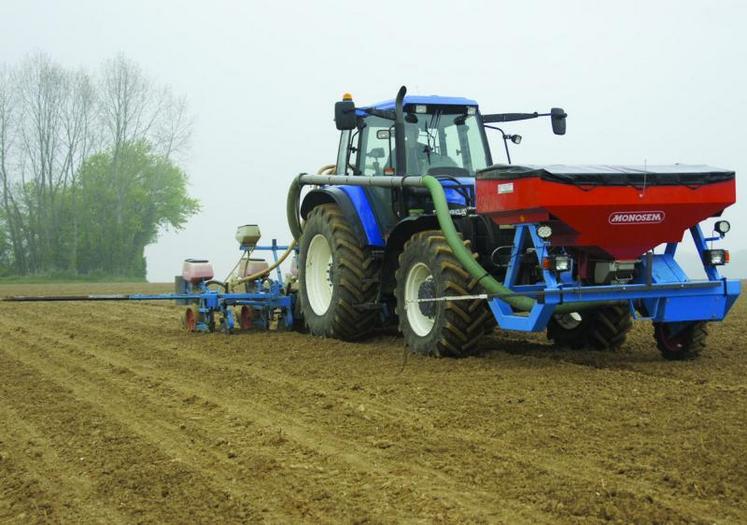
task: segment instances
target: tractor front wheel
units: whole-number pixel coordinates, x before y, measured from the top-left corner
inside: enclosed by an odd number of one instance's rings
[[[300,241],[299,266],[299,296],[301,313],[311,333],[315,335],[347,340],[359,339],[370,333],[377,324],[380,314],[375,305],[377,294],[378,262],[372,255],[370,249],[361,243],[336,204],[321,204],[309,213]]]
[[[659,350],[664,358],[668,360],[688,360],[696,358],[700,352],[705,349],[708,332],[706,322],[690,322],[686,323],[654,323],[654,336]]]
[[[429,300],[443,298],[478,294],[479,290],[476,282],[457,260],[441,231],[425,231],[414,235],[405,245],[399,259],[399,265],[396,275],[396,310],[399,320],[399,328],[410,351],[428,355],[458,357],[471,354],[478,341],[485,333],[488,320],[492,315],[485,301],[479,299],[457,300]]]

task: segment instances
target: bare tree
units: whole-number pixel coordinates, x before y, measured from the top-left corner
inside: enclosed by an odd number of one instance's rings
[[[61,147],[62,127],[61,111],[66,95],[66,80],[64,70],[45,55],[39,54],[30,58],[23,64],[17,77],[17,89],[21,110],[20,135],[23,146],[24,161],[20,164],[24,199],[32,226],[27,237],[30,249],[32,269],[37,270],[52,266],[54,230],[57,220],[58,192],[63,174],[59,156]]]
[[[186,97],[175,98],[169,89],[162,92],[163,108],[159,119],[153,132],[151,142],[155,151],[168,159],[181,152],[186,146],[190,138],[193,122],[188,110]]]
[[[105,63],[95,79],[86,72],[66,70],[43,53],[29,56],[18,68],[0,67],[0,228],[5,229],[11,245],[14,270],[19,273],[75,270],[78,266],[78,240],[86,231],[80,223],[82,215],[78,205],[81,167],[94,154],[107,152],[110,156],[108,180],[116,195],[122,196],[110,208],[114,226],[109,234],[116,238],[118,251],[105,254],[115,262],[108,268],[116,268],[116,260],[129,258],[127,251],[132,244],[128,236],[124,195],[138,183],[142,174],[124,165],[126,152],[135,146],[167,160],[183,150],[190,135],[191,123],[185,99],[175,97],[170,87],[157,87],[135,63],[119,56]]]
[[[70,203],[68,207],[71,232],[72,239],[77,239],[79,231],[79,218],[77,198],[77,176],[84,161],[94,151],[101,141],[96,126],[96,95],[93,83],[89,75],[83,71],[67,73],[67,90],[65,102],[62,108],[62,127],[63,135],[62,140],[64,156],[62,170],[62,187],[66,192],[69,188]],[[70,248],[68,262],[68,269],[74,271],[77,266],[77,242],[72,242]]]
[[[88,74],[81,71],[73,72],[65,70],[45,55],[39,54],[26,59],[14,77],[13,86],[18,99],[19,118],[16,124],[21,146],[16,154],[15,162],[17,183],[10,190],[16,189],[25,212],[18,215],[18,220],[25,216],[23,244],[27,247],[30,271],[41,271],[70,269],[75,267],[76,246],[68,242],[62,232],[76,237],[78,225],[74,202],[69,207],[63,198],[75,199],[76,177],[82,163],[100,141],[95,138],[101,134],[97,129],[95,88]],[[73,191],[68,198],[68,190]]]
[[[102,71],[99,104],[99,110],[107,135],[106,139],[114,153],[125,144],[130,144],[140,141],[147,141],[156,153],[169,157],[178,152],[185,146],[191,133],[192,121],[188,114],[186,98],[176,98],[169,87],[157,88],[137,64],[120,55],[104,64]]]
[[[124,196],[129,185],[135,182],[132,178],[133,174],[123,170],[121,154],[125,147],[142,142],[148,143],[154,152],[168,158],[178,152],[187,142],[191,127],[184,99],[176,99],[169,88],[157,88],[137,64],[120,55],[104,64],[99,95],[99,111],[106,135],[105,139],[113,154],[111,178],[118,195]],[[120,246],[124,253],[108,254],[115,259],[112,264],[126,260],[126,251],[131,243],[124,231],[123,219],[125,214],[123,197],[117,201],[113,211],[116,227],[111,233],[117,240],[116,246]]]
[[[83,161],[99,146],[100,139],[97,135],[95,106],[96,98],[95,88],[89,75],[83,71],[66,73],[66,90],[64,103],[61,108],[62,133],[61,142],[64,155],[62,162],[62,182],[65,187],[74,184],[77,173]]]
[[[25,250],[22,245],[21,219],[18,207],[14,199],[12,190],[11,169],[14,133],[15,127],[15,114],[14,109],[15,105],[13,79],[7,66],[0,66],[0,202],[2,206],[2,215],[9,235],[13,257],[15,273],[23,274],[27,271]]]
[[[158,115],[157,103],[155,109],[152,97],[153,89],[150,82],[144,75],[139,66],[120,55],[105,63],[102,74],[99,103],[100,115],[108,135],[106,138],[115,153],[125,144],[134,142],[148,136]]]

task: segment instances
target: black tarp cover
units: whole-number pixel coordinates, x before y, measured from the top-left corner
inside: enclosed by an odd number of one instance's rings
[[[703,165],[654,165],[650,166],[636,165],[512,165],[498,164],[476,172],[477,179],[514,180],[529,177],[539,177],[545,180],[556,182],[587,186],[596,185],[628,186],[681,185],[694,186],[731,180],[736,176],[734,171]]]

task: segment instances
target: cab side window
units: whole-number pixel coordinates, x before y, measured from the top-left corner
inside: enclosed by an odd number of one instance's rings
[[[345,130],[341,132],[340,138],[340,142],[338,148],[338,154],[336,162],[336,173],[342,175],[347,174],[346,164],[347,160],[349,142],[351,133],[350,130]]]
[[[460,144],[460,140],[458,135],[457,126],[452,125],[444,128],[442,134],[444,140],[445,146],[442,153],[447,156],[459,167],[465,167],[462,154],[462,149]]]
[[[388,163],[390,156],[390,147],[393,147],[394,135],[390,130],[392,123],[384,119],[374,118],[368,117],[366,126],[361,132],[361,136],[360,147],[361,153],[358,166],[358,172],[366,176],[381,176],[385,174],[384,171],[388,167]]]

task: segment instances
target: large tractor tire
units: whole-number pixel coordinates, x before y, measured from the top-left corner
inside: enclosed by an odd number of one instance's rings
[[[492,315],[485,301],[480,299],[454,301],[412,302],[417,299],[436,298],[450,296],[472,295],[480,293],[476,280],[459,264],[441,231],[425,231],[416,234],[406,243],[399,259],[399,264],[396,274],[396,310],[399,320],[399,328],[410,350],[417,353],[435,356],[460,357],[472,353],[478,341],[484,334],[488,326],[495,326],[489,321]]]
[[[336,204],[321,204],[309,213],[300,241],[299,266],[299,277],[300,285],[299,296],[301,312],[310,332],[314,335],[354,341],[364,337],[379,323],[380,311],[371,307],[377,295],[378,264],[367,247],[362,245]]]
[[[696,358],[706,346],[708,331],[706,322],[691,322],[687,323],[676,323],[672,324],[662,323],[654,323],[654,336],[659,350],[664,358],[668,360],[688,360]]]
[[[625,341],[628,333],[632,327],[632,320],[629,308],[625,305],[613,305],[590,310],[557,315],[550,320],[547,330],[547,337],[558,346],[576,349],[592,348],[599,350],[615,350],[621,347]]]

